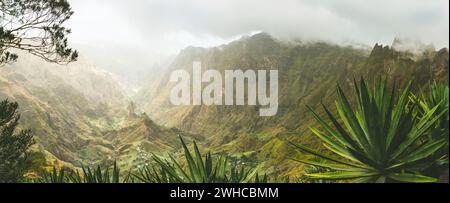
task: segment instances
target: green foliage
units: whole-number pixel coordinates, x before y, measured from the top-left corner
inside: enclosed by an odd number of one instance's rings
[[[68,182],[68,179],[65,174],[66,174],[66,172],[64,168],[61,168],[59,171],[54,165],[52,170],[51,173],[44,173],[43,178],[38,182],[45,183],[64,183]]]
[[[262,178],[256,172],[256,170],[247,169],[244,167],[238,167],[236,163],[230,164],[224,155],[219,156],[215,161],[210,153],[206,154],[204,159],[194,141],[194,155],[192,155],[183,139],[180,137],[185,152],[186,162],[185,168],[174,158],[170,155],[170,161],[162,159],[154,155],[153,157],[156,163],[154,166],[141,168],[135,173],[128,173],[122,181],[119,167],[115,163],[111,172],[110,168],[103,169],[99,166],[96,168],[82,167],[80,174],[79,170],[71,171],[64,168],[58,169],[55,166],[51,172],[44,172],[41,179],[37,180],[31,180],[28,182],[53,183],[130,183],[134,182],[155,183],[243,183],[247,182],[264,183],[268,182],[268,178],[265,174]]]
[[[97,168],[86,167],[82,167],[80,174],[79,170],[74,171],[68,170],[64,168],[58,169],[55,166],[51,172],[44,172],[41,179],[36,182],[45,183],[121,183],[120,170],[116,162],[115,162],[112,168],[108,167],[106,169],[102,169],[99,165]],[[123,183],[132,182],[132,179],[130,179],[130,175],[127,175],[122,182]]]
[[[194,140],[194,154],[191,153],[183,139],[180,137],[181,142],[184,150],[184,154],[186,161],[185,167],[172,156],[167,160],[161,158],[155,155],[152,157],[156,163],[156,166],[149,167],[145,167],[138,172],[135,177],[143,182],[152,183],[207,183],[230,182],[237,183],[250,182],[257,170],[247,169],[244,167],[238,167],[236,163],[230,164],[226,156],[222,155],[215,159],[209,151],[204,157],[200,152],[197,145]],[[267,181],[267,177],[261,178],[263,179],[256,178],[255,181]]]
[[[326,173],[332,172],[333,171],[328,168],[311,165],[307,165],[304,169],[304,173],[307,174]],[[332,180],[320,179],[312,178],[307,175],[303,175],[298,178],[297,182],[302,183],[330,183],[337,182]]]
[[[16,49],[25,51],[41,58],[47,61],[57,63],[66,63],[71,62],[77,59],[78,55],[77,51],[73,50],[68,47],[68,43],[67,36],[71,31],[62,25],[66,21],[74,14],[67,0],[0,0],[0,64],[17,60],[18,55],[9,51],[11,49]]]
[[[30,130],[22,130],[16,133],[16,129],[19,123],[20,115],[17,111],[19,105],[15,102],[9,102],[8,100],[0,101],[0,182],[19,182],[23,180],[23,176],[33,165],[31,157],[28,152],[28,149],[35,143]]]
[[[419,116],[423,116],[434,107],[438,106],[436,110],[438,112],[442,112],[449,108],[449,88],[448,83],[438,82],[434,82],[428,84],[425,88],[420,90],[419,99],[413,95],[411,96],[411,100],[416,103],[419,107],[417,109]],[[449,156],[448,157],[449,149],[449,116],[447,111],[447,114],[443,115],[435,125],[437,125],[430,129],[428,136],[426,139],[431,140],[435,140],[446,139],[446,145],[435,153],[430,159],[437,161],[431,166],[427,168],[426,173],[431,175],[438,176],[444,172],[442,171],[448,170]]]
[[[338,98],[336,106],[341,122],[324,106],[323,107],[332,124],[328,123],[310,108],[314,117],[323,129],[311,128],[312,132],[324,142],[324,146],[334,155],[330,155],[300,144],[290,143],[301,151],[315,155],[327,162],[318,162],[305,159],[296,161],[307,164],[334,170],[333,172],[311,173],[306,175],[312,178],[338,180],[351,180],[357,182],[436,182],[437,178],[423,175],[422,170],[436,161],[428,159],[434,154],[445,146],[447,142],[445,138],[437,139],[426,139],[430,129],[436,128],[436,123],[448,112],[448,106],[440,110],[441,102],[428,109],[420,116],[413,115],[418,105],[410,103],[408,97],[410,93],[411,82],[404,88],[398,98],[395,94],[395,83],[392,87],[392,91],[388,91],[387,82],[378,81],[371,92],[367,84],[362,78],[359,84],[354,81],[357,108],[352,108],[349,101],[339,86],[337,90]]]
[[[254,181],[254,183],[267,183],[269,182],[267,174],[264,174],[264,176],[260,177],[258,173],[256,173]],[[289,182],[287,181],[286,181],[284,182]]]
[[[442,83],[434,82],[428,84],[426,90],[422,89],[420,93],[420,98],[412,99],[421,107],[417,109],[422,117],[424,115],[433,108],[437,106],[436,112],[441,112],[446,111],[449,107],[449,88],[448,83]],[[448,143],[449,133],[449,117],[447,112],[447,115],[442,116],[436,124],[437,125],[430,133],[431,139],[435,139],[446,138]]]
[[[120,170],[117,166],[117,165],[116,161],[114,164],[111,173],[109,167],[104,170],[103,171],[99,165],[96,169],[93,169],[89,167],[84,167],[82,168],[83,174],[83,176],[78,175],[78,171],[77,170],[77,175],[75,180],[74,181],[74,182],[81,183],[120,183]]]

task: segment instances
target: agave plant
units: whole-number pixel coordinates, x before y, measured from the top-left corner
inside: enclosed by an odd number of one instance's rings
[[[183,167],[173,156],[169,155],[170,160],[166,160],[155,155],[152,156],[158,167],[145,167],[136,174],[133,175],[142,182],[151,183],[203,183],[226,182],[234,182],[238,183],[243,182],[249,182],[256,172],[255,170],[247,169],[243,167],[239,168],[234,164],[229,164],[228,160],[225,155],[221,155],[215,161],[210,151],[203,157],[194,140],[194,154],[191,153],[183,139],[180,136],[181,143],[184,150],[184,154],[186,161],[186,165]],[[231,169],[227,168],[231,165]]]
[[[319,167],[326,167],[334,172],[312,173],[306,175],[312,178],[320,179],[343,180],[357,182],[436,182],[437,178],[426,176],[421,173],[425,165],[432,161],[428,159],[437,151],[443,148],[446,144],[445,138],[435,140],[423,139],[429,130],[436,127],[436,123],[448,111],[448,107],[438,111],[440,104],[430,108],[421,116],[414,115],[414,110],[418,106],[411,103],[408,98],[412,82],[409,82],[398,97],[395,93],[396,88],[394,83],[392,91],[388,91],[387,80],[376,82],[374,89],[370,91],[367,82],[361,79],[359,83],[355,80],[354,84],[356,95],[356,108],[353,108],[342,90],[338,85],[337,92],[338,97],[336,105],[340,120],[322,104],[325,112],[331,123],[327,122],[309,107],[315,119],[322,126],[322,130],[315,128],[311,128],[312,132],[323,141],[325,147],[330,153],[324,153],[312,148],[290,142],[293,146],[302,151],[316,156],[325,162],[319,162],[307,159],[297,160],[302,163]]]
[[[167,174],[166,170],[163,169],[165,168],[159,167],[151,166],[147,166],[138,170],[138,172],[133,174],[133,178],[134,177],[138,180],[145,183],[175,183],[180,182],[177,178],[178,176],[175,178]]]
[[[267,174],[263,174],[265,175],[261,177],[258,173],[256,173],[254,183],[268,183],[269,179],[268,181],[268,177]],[[288,179],[286,179],[283,181],[287,183],[288,181]]]
[[[449,88],[448,83],[440,83],[436,81],[428,84],[425,89],[421,89],[419,97],[411,96],[411,100],[419,106],[418,111],[419,116],[422,116],[431,109],[436,106],[438,106],[437,111],[440,112],[444,111],[449,108]],[[447,111],[447,114],[441,117],[439,121],[437,122],[435,127],[430,129],[428,136],[426,139],[431,140],[438,140],[443,138],[446,139],[446,145],[441,149],[437,152],[430,158],[437,161],[427,170],[427,174],[428,173],[436,175],[442,174],[443,171],[448,170],[449,156],[448,157],[449,147],[449,116]]]
[[[54,165],[52,171],[53,172],[45,173],[44,172],[42,179],[37,181],[37,182],[44,183],[66,183],[68,180],[64,167],[58,170]]]
[[[412,99],[419,104],[420,108],[418,108],[421,115],[422,115],[431,110],[432,108],[437,106],[437,111],[440,112],[444,111],[449,108],[449,88],[448,83],[439,83],[435,81],[435,82],[428,84],[426,90],[421,90],[419,99]],[[430,132],[431,139],[446,138],[448,143],[449,133],[449,118],[448,114],[441,117],[440,121],[436,123],[437,127],[432,129],[434,130]]]
[[[79,171],[77,171],[76,175],[71,176],[72,182],[79,183],[120,183],[120,170],[118,167],[116,161],[113,166],[112,172],[108,166],[104,171],[100,166],[97,166],[96,170],[90,167],[82,167],[82,174],[84,175],[80,175]]]
[[[43,177],[40,182],[43,183],[120,183],[120,170],[115,161],[112,171],[109,167],[103,170],[99,165],[97,168],[86,167],[82,167],[81,174],[79,170],[67,172],[65,168],[58,169],[54,166],[52,171],[43,174]],[[124,178],[123,183],[130,182],[130,173]]]

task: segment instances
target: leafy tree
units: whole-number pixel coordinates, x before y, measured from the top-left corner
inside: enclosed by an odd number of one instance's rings
[[[45,60],[50,62],[64,64],[71,62],[77,59],[78,55],[77,51],[68,47],[67,36],[71,31],[62,25],[72,16],[73,12],[67,0],[0,0],[0,64],[15,61],[19,56],[15,53],[10,52],[11,49],[22,50],[28,52]]]
[[[437,178],[424,175],[423,170],[435,162],[431,157],[448,143],[445,138],[433,139],[427,139],[429,130],[437,127],[436,123],[448,112],[448,106],[440,110],[438,105],[430,107],[423,115],[418,116],[414,113],[417,106],[409,101],[411,82],[403,90],[398,98],[395,93],[395,84],[390,92],[387,87],[387,82],[377,82],[372,92],[362,78],[359,84],[355,81],[356,104],[357,108],[352,108],[349,101],[339,86],[337,91],[338,97],[336,104],[340,119],[339,120],[323,105],[325,111],[331,123],[327,122],[311,109],[314,117],[319,122],[323,129],[311,128],[312,132],[323,141],[325,147],[331,153],[324,153],[300,144],[290,143],[300,150],[314,155],[327,162],[319,162],[305,159],[296,161],[307,164],[334,170],[333,172],[313,173],[307,175],[312,178],[320,179],[349,180],[357,182],[437,182]]]
[[[20,116],[17,112],[18,104],[15,102],[9,102],[8,100],[0,101],[0,182],[19,182],[23,179],[23,175],[32,165],[29,154],[27,151],[34,142],[33,137],[29,130],[22,130],[16,133],[16,129],[19,123]]]

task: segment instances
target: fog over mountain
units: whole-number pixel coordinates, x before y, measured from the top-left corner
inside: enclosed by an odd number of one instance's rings
[[[329,0],[314,1],[310,0],[261,1],[253,0],[233,0],[220,2],[203,0],[180,1],[170,0],[154,0],[134,2],[114,0],[101,0],[95,1],[77,0],[70,2],[76,14],[67,22],[73,33],[70,37],[74,46],[90,55],[102,66],[133,81],[132,86],[139,86],[138,77],[162,66],[161,60],[175,55],[182,49],[188,46],[212,47],[235,40],[241,36],[259,32],[267,32],[276,38],[326,41],[341,44],[361,44],[372,48],[375,43],[391,45],[395,37],[414,39],[411,41],[420,41],[426,44],[432,44],[438,49],[449,45],[449,2],[445,0],[424,1],[420,0],[402,1],[398,0],[390,1],[385,0],[366,2],[354,0],[333,1]]]
[[[0,0],[0,183],[275,183],[416,183],[449,182],[449,0],[262,0],[146,0],[134,1],[112,0]],[[238,198],[246,197],[240,188],[227,188]],[[172,200],[189,199],[189,195],[176,197]],[[270,193],[264,187],[254,193]],[[162,196],[170,193],[158,191]]]

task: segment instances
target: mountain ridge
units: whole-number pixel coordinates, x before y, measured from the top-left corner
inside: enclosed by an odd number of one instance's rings
[[[209,48],[189,47],[181,51],[166,68],[152,73],[148,86],[135,93],[130,93],[113,74],[102,70],[93,63],[85,59],[65,67],[47,64],[28,57],[22,57],[17,63],[0,68],[0,99],[7,98],[19,102],[22,116],[21,128],[31,128],[35,134],[38,144],[35,148],[46,153],[49,160],[58,161],[71,166],[106,164],[118,161],[119,165],[127,169],[149,164],[149,154],[164,156],[168,154],[178,155],[181,150],[178,136],[182,136],[191,141],[197,141],[200,148],[228,154],[234,159],[239,159],[265,173],[295,177],[302,173],[302,165],[288,159],[303,155],[297,153],[287,144],[289,140],[321,148],[320,142],[310,134],[309,127],[316,125],[306,107],[317,109],[322,102],[334,112],[335,84],[340,84],[345,91],[352,91],[354,78],[367,77],[371,82],[382,77],[401,83],[410,78],[415,80],[415,89],[432,79],[448,82],[448,49],[429,50],[418,55],[414,53],[399,51],[392,47],[376,44],[370,51],[349,46],[341,46],[322,42],[310,43],[288,43],[275,39],[265,32],[234,41],[228,44]],[[222,73],[226,70],[237,69],[279,70],[279,106],[277,115],[272,117],[258,117],[259,106],[172,106],[169,100],[169,93],[174,84],[168,83],[171,70],[182,69],[192,72],[192,61],[201,61],[203,70],[216,69]]]
[[[372,81],[381,77],[387,77],[390,81],[405,82],[406,78],[414,78],[417,87],[431,79],[448,80],[448,50],[444,49],[427,53],[420,57],[411,55],[411,53],[397,51],[388,46],[376,44],[370,52],[363,50],[320,42],[293,45],[284,43],[277,40],[265,33],[261,33],[232,42],[226,45],[206,49],[190,47],[180,52],[158,84],[146,89],[155,93],[153,98],[137,101],[149,115],[157,122],[166,126],[176,127],[188,132],[201,134],[206,137],[206,145],[212,149],[226,152],[236,157],[244,155],[251,155],[252,160],[268,174],[275,173],[290,176],[301,173],[301,166],[288,160],[296,155],[289,147],[286,141],[293,140],[319,147],[317,140],[309,132],[308,125],[315,125],[306,107],[307,105],[316,108],[322,102],[334,110],[333,99],[335,95],[334,87],[339,83],[345,90],[351,91],[353,79],[363,76]],[[169,82],[168,79],[172,70],[182,69],[192,74],[192,64],[195,60],[202,62],[202,71],[212,68],[221,72],[230,69],[253,69],[264,70],[277,69],[279,73],[279,106],[278,115],[271,117],[257,117],[258,106],[172,106],[169,100],[169,93],[174,84]]]

